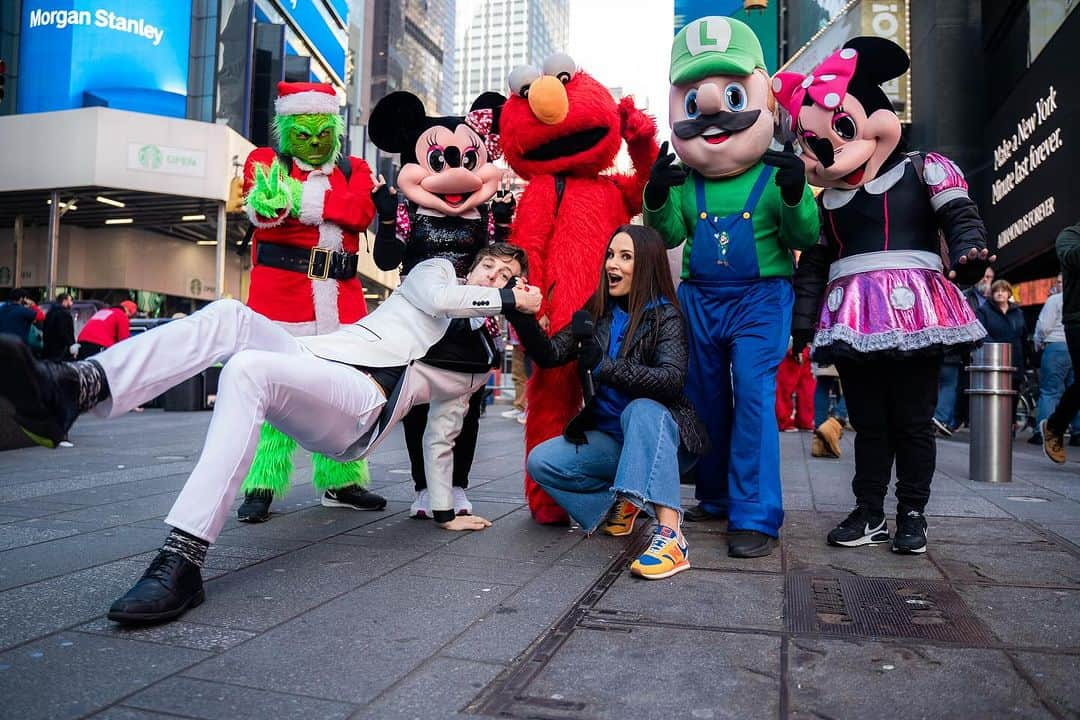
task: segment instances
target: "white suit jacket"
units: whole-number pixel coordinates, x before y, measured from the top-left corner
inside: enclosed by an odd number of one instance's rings
[[[298,338],[299,342],[317,357],[347,364],[374,367],[407,366],[397,388],[387,388],[387,402],[374,425],[363,429],[358,441],[341,455],[340,459],[364,458],[384,439],[388,432],[414,405],[431,403],[424,441],[425,466],[432,510],[451,510],[452,454],[453,443],[460,431],[469,396],[485,383],[489,373],[471,374],[443,370],[418,362],[446,332],[453,318],[495,316],[503,310],[503,295],[499,289],[464,285],[457,279],[453,265],[446,259],[425,260],[414,267],[395,291],[378,308],[358,322],[328,334]]]

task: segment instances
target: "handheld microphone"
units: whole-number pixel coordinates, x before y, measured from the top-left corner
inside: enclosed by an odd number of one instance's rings
[[[592,338],[595,332],[595,321],[589,312],[585,310],[579,310],[572,315],[572,336],[579,342]],[[583,394],[584,403],[588,406],[595,394],[595,390],[591,370],[579,362],[578,367]]]

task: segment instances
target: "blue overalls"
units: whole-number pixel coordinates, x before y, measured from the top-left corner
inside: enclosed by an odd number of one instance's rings
[[[688,324],[691,357],[686,392],[708,430],[713,448],[697,465],[696,497],[706,510],[729,518],[730,529],[755,530],[777,538],[783,521],[778,429],[774,410],[776,371],[787,349],[794,295],[789,278],[760,278],[752,215],[772,176],[772,167],[764,166],[741,212],[722,217],[710,215],[706,206],[705,179],[694,171],[697,215],[689,266],[689,279],[682,282],[677,293]]]

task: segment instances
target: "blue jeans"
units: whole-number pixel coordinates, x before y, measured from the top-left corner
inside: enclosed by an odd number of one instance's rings
[[[588,533],[593,532],[608,515],[617,498],[628,500],[654,516],[653,504],[680,511],[680,475],[694,465],[695,457],[681,448],[678,428],[671,414],[665,406],[653,400],[639,398],[631,401],[620,416],[624,439],[621,443],[602,431],[587,431],[587,444],[575,446],[560,435],[536,446],[528,456],[527,469],[531,477]]]
[[[933,417],[950,429],[956,426],[955,411],[961,365],[950,363],[943,363],[940,368],[938,379],[938,397],[935,412]]]
[[[821,425],[830,416],[835,417],[843,422],[847,420],[848,415],[845,401],[838,378],[826,376],[818,376],[815,389],[814,403],[815,415],[814,423],[816,427]],[[836,396],[835,406],[831,406],[830,392]]]
[[[1042,356],[1039,379],[1039,397],[1037,409],[1037,428],[1053,412],[1066,388],[1074,382],[1075,370],[1072,366],[1067,344],[1063,342],[1052,342],[1045,346]],[[1073,434],[1080,432],[1080,412],[1072,421]]]

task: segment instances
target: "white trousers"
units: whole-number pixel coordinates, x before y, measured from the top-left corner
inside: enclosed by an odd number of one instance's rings
[[[117,344],[92,358],[104,368],[112,397],[94,408],[94,413],[108,418],[127,412],[214,364],[229,360],[221,375],[214,410],[201,456],[166,519],[165,523],[212,543],[221,530],[254,455],[264,420],[296,440],[304,449],[339,458],[374,425],[386,400],[377,385],[365,374],[349,366],[315,357],[284,329],[235,300],[220,300],[193,314]]]

